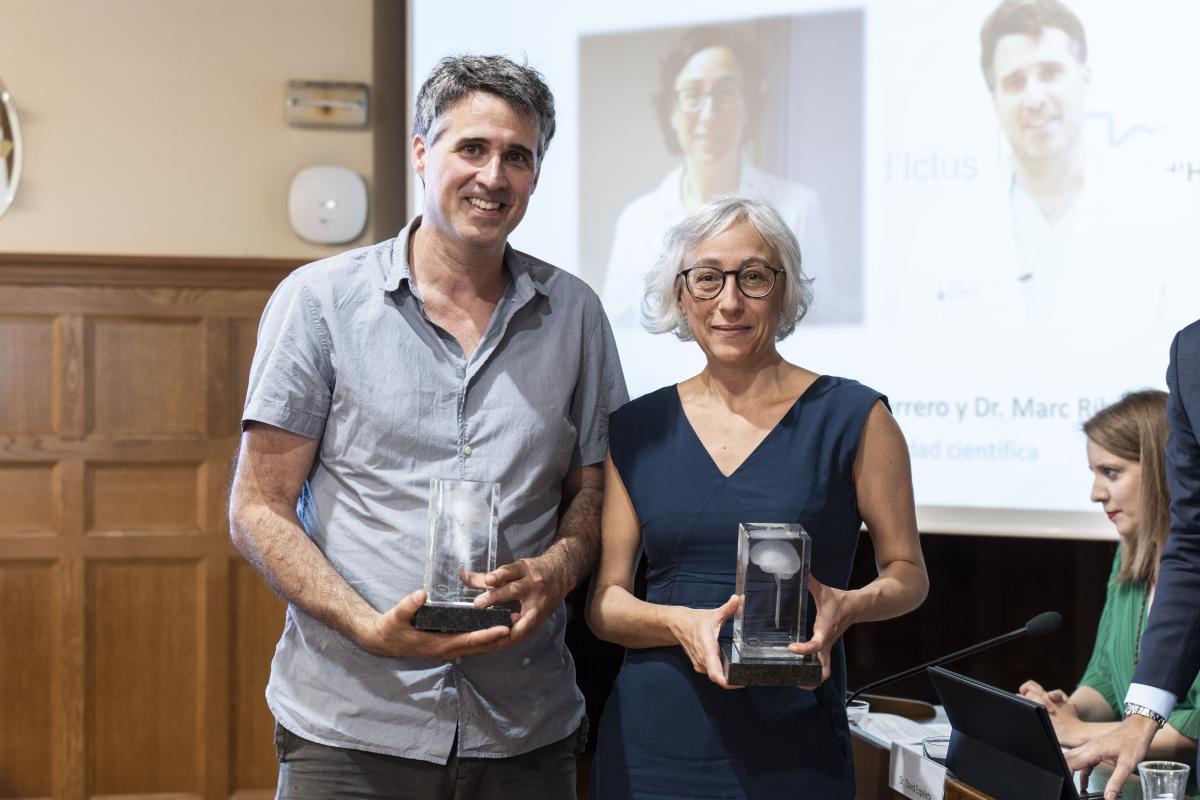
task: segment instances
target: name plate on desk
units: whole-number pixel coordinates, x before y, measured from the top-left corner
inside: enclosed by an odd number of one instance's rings
[[[904,796],[913,800],[943,800],[947,768],[923,756],[919,745],[915,746],[893,742],[891,748],[889,786]]]

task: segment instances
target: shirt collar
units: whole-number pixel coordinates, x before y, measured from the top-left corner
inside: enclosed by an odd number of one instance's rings
[[[410,292],[420,300],[420,296],[413,278],[408,257],[408,243],[411,236],[421,224],[422,216],[417,214],[400,232],[392,242],[392,250],[390,262],[384,265],[381,288],[388,293],[396,291],[402,283],[407,284]],[[510,278],[508,294],[520,303],[524,303],[536,292],[549,297],[549,292],[541,280],[535,277],[529,263],[530,258],[506,243],[503,261]]]

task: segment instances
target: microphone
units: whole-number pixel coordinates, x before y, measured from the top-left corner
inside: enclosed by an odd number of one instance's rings
[[[1028,621],[1025,627],[1025,632],[1031,636],[1038,636],[1056,632],[1062,624],[1062,616],[1057,612],[1050,611],[1041,613]]]
[[[963,658],[1023,636],[1039,636],[1049,634],[1058,630],[1062,622],[1062,617],[1058,612],[1048,611],[1033,617],[1022,627],[1013,631],[941,657],[903,672],[870,683],[857,690],[847,698],[847,704],[866,691],[910,677],[930,667],[942,665]]]

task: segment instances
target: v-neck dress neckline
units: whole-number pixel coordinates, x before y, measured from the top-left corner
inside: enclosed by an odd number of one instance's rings
[[[818,376],[801,394],[797,396],[790,407],[729,474],[723,472],[714,457],[697,432],[683,405],[683,401],[679,391],[679,384],[675,384],[673,393],[676,409],[680,416],[684,427],[699,448],[705,455],[710,466],[722,478],[726,480],[732,479],[756,456],[788,421],[799,411],[805,399],[827,376],[823,374]]]

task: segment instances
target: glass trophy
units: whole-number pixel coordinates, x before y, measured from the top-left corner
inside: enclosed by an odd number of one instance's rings
[[[732,685],[765,685],[814,686],[821,681],[821,665],[817,656],[795,654],[788,650],[789,643],[806,641],[806,617],[811,550],[811,539],[800,524],[742,523],[739,528],[736,581],[736,591],[741,600],[733,622],[733,642],[723,642],[722,649],[726,680]]]
[[[500,606],[476,608],[473,601],[485,591],[484,576],[495,569],[498,527],[499,483],[433,478],[430,483],[424,587],[427,594],[427,603],[417,611],[413,621],[415,627],[422,630],[456,632],[479,630],[498,625],[511,626],[511,610]]]

